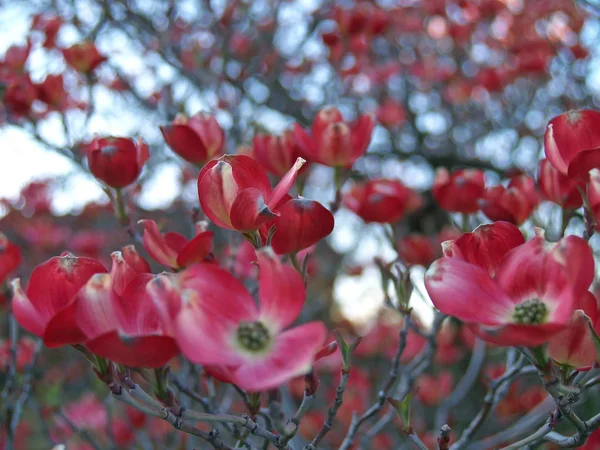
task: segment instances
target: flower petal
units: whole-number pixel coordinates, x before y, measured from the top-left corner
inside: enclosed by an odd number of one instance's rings
[[[173,338],[166,336],[154,335],[129,337],[125,335],[121,335],[116,331],[111,331],[86,342],[85,345],[93,353],[117,363],[133,367],[137,367],[158,368],[163,366],[180,352]]]
[[[600,147],[597,148],[580,151],[570,162],[568,166],[568,176],[570,179],[584,182],[589,180],[589,170],[600,168]]]
[[[299,315],[305,302],[306,290],[301,276],[295,269],[288,265],[283,264],[275,254],[267,248],[257,252],[259,265],[259,290],[261,319],[268,324],[273,324],[278,331],[285,328],[291,324]]]
[[[242,361],[246,357],[235,348],[234,341],[238,325],[244,321],[251,322],[258,318],[259,312],[254,300],[241,282],[224,270],[212,264],[202,263],[190,267],[179,275],[182,302],[181,307],[174,320],[177,341],[183,353],[194,362],[207,365],[234,365]]]
[[[181,250],[177,258],[178,267],[183,268],[202,261],[209,255],[212,249],[212,242],[214,234],[212,231],[205,231],[197,235],[186,244]]]
[[[36,336],[42,337],[46,326],[46,321],[37,310],[31,302],[23,290],[20,284],[20,279],[16,279],[12,281],[12,290],[13,294],[12,305],[12,312],[19,325]]]
[[[566,175],[569,169],[569,165],[579,152],[600,147],[600,113],[592,110],[572,110],[559,115],[550,120],[547,126],[544,138],[544,145],[546,157],[555,168]]]
[[[267,201],[267,206],[270,208],[275,208],[275,206],[284,196],[291,189],[295,182],[299,171],[306,162],[306,160],[298,156],[294,164],[286,174],[275,187],[271,193]]]
[[[334,225],[334,218],[330,211],[324,207],[318,202],[301,198],[289,201],[279,209],[280,216],[274,221],[276,228],[272,241],[273,248],[277,254],[282,254],[295,253],[308,247],[316,243],[327,236],[333,231]]]
[[[245,363],[233,370],[232,377],[236,385],[243,389],[253,392],[257,392],[275,388],[295,377],[306,373],[310,370],[317,353],[322,347],[327,334],[326,326],[321,322],[311,322],[288,330],[278,335],[274,346],[268,357]]]
[[[581,308],[574,312],[573,316],[566,329],[555,335],[548,341],[548,353],[555,361],[561,364],[567,364],[576,368],[589,368],[598,358],[593,336],[591,333],[590,326],[593,322],[591,320]]]
[[[591,250],[585,241],[574,236],[570,236],[553,245],[545,242],[542,236],[537,237],[509,252],[497,270],[496,279],[503,289],[512,299],[516,304],[529,299],[543,300],[550,309],[550,315],[560,321],[568,321],[574,308],[574,302],[586,292],[593,278],[594,266]]]
[[[262,194],[257,189],[249,188],[240,192],[236,197],[232,205],[230,213],[230,218],[233,228],[239,231],[252,231],[258,229],[261,225],[277,216],[266,204]]]
[[[520,230],[514,225],[508,222],[499,221],[491,224],[483,225],[478,226],[473,232],[464,234],[450,244],[444,245],[444,256],[454,256],[481,267],[489,272],[491,276],[494,276],[496,269],[508,251],[524,243],[525,240]]]
[[[485,270],[475,265],[453,258],[443,258],[434,262],[427,271],[425,277],[425,286],[435,307],[443,313],[453,316],[468,323],[474,323],[488,325],[499,325],[509,322],[513,305],[511,300]]]
[[[548,341],[550,338],[565,329],[566,323],[561,324],[552,323],[537,325],[522,325],[510,324],[497,327],[488,327],[481,325],[470,324],[469,327],[477,336],[486,341],[501,346],[518,346],[533,347],[541,345]]]
[[[160,232],[155,221],[151,220],[140,220],[139,223],[144,227],[143,242],[144,247],[150,256],[156,261],[168,267],[174,268],[178,267],[176,262],[177,252],[167,244],[166,240]]]

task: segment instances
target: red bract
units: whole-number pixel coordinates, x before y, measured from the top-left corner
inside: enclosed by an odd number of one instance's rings
[[[445,257],[457,258],[478,266],[484,269],[492,276],[494,276],[498,267],[506,254],[512,249],[525,243],[525,239],[518,228],[510,223],[500,221],[492,224],[480,225],[472,232],[464,234],[453,241],[447,241],[443,243],[443,252]]]
[[[274,388],[296,376],[308,372],[326,337],[326,328],[322,322],[312,322],[287,329],[297,318],[303,306],[306,292],[301,276],[292,267],[282,264],[274,254],[267,249],[258,251],[260,308],[243,284],[226,271],[209,264],[198,264],[187,269],[177,276],[179,295],[175,296],[164,291],[168,281],[161,283],[153,293],[154,300],[163,304],[176,335],[177,341],[182,351],[191,361],[212,367],[211,373],[244,389],[251,391],[260,391]]]
[[[101,55],[93,42],[89,41],[78,43],[68,48],[62,50],[63,55],[67,63],[80,73],[87,73],[91,72],[102,63],[108,59],[105,56]]]
[[[132,269],[139,273],[151,273],[151,269],[148,263],[144,258],[140,256],[136,249],[134,245],[129,245],[122,248],[121,252],[124,260]]]
[[[214,233],[206,230],[205,224],[199,223],[196,226],[196,235],[193,239],[189,240],[179,233],[171,232],[161,234],[155,221],[149,220],[143,220],[138,222],[144,226],[143,244],[149,255],[156,261],[168,267],[178,270],[186,267],[197,262],[201,262],[207,258],[211,252]]]
[[[267,174],[260,164],[250,157],[239,155],[225,155],[217,160],[213,160],[203,167],[198,178],[198,191],[200,204],[204,212],[210,220],[220,227],[244,232],[256,230],[263,224],[278,216],[276,210],[280,202],[293,185],[299,170],[306,161],[299,157],[292,167],[273,190],[271,187]]]
[[[411,234],[399,240],[398,245],[398,255],[405,264],[412,265],[421,265],[425,267],[429,266],[436,258],[436,250],[431,239],[427,236],[418,234]]]
[[[112,254],[113,266],[110,274],[100,273],[93,275],[77,294],[74,301],[49,323],[46,336],[58,345],[65,344],[82,343],[93,353],[121,364],[136,367],[161,367],[178,354],[178,349],[173,338],[161,322],[159,313],[146,290],[147,284],[155,277],[151,274],[138,272],[126,263],[119,251]],[[76,340],[64,333],[61,325],[63,317],[69,317],[74,319],[83,335]]]
[[[268,172],[276,176],[281,177],[287,172],[297,158],[302,156],[301,151],[296,142],[293,132],[291,130],[287,130],[280,136],[258,133],[253,140],[253,156],[264,168]]]
[[[485,185],[484,174],[481,170],[473,169],[461,169],[450,173],[444,167],[437,170],[432,192],[434,198],[443,209],[450,212],[456,212],[468,214],[477,212],[479,209],[479,201],[483,196]]]
[[[319,241],[327,236],[333,231],[334,225],[334,218],[330,211],[315,201],[302,198],[287,201],[283,206],[278,209],[280,216],[273,221],[276,229],[272,239],[272,246],[275,253],[280,254],[296,253],[315,244]]]
[[[60,110],[69,103],[69,96],[65,90],[64,85],[64,80],[62,74],[57,75],[48,75],[44,80],[44,81],[37,85],[38,95],[38,99],[44,102],[53,109]]]
[[[7,110],[11,113],[17,116],[24,116],[29,115],[32,104],[37,96],[37,91],[29,76],[25,74],[13,78],[7,82],[2,100]]]
[[[469,325],[473,331],[483,339],[503,346],[535,346],[545,342],[548,338],[567,327],[579,298],[585,294],[594,277],[594,258],[586,241],[571,235],[554,244],[547,243],[540,234],[530,241],[515,248],[506,255],[497,269],[493,278],[483,269],[477,265],[454,258],[445,257],[434,262],[426,274],[425,285],[434,305],[442,312],[455,317]]]
[[[522,174],[513,177],[507,187],[499,185],[486,189],[483,200],[481,202],[481,209],[488,218],[494,221],[506,221],[520,226],[531,214],[539,202],[539,197],[536,191],[534,179]]]
[[[89,279],[93,275],[99,273],[105,273],[107,269],[94,259],[83,257],[79,258],[67,254],[59,257],[54,257],[44,263],[37,266],[32,272],[27,289],[26,295],[21,288],[19,279],[13,281],[13,288],[14,294],[12,306],[14,316],[22,327],[28,331],[44,339],[46,345],[53,346],[45,337],[45,333],[48,323],[71,303],[79,290]],[[64,322],[60,324],[63,333],[77,339],[81,337],[81,332],[73,318],[64,316]]]
[[[8,48],[5,53],[3,62],[5,66],[11,69],[12,72],[23,72],[26,63],[28,58],[31,51],[31,43],[29,40],[25,45],[21,46],[17,45],[13,45]]]
[[[327,107],[319,111],[313,122],[310,134],[296,123],[294,128],[294,132],[297,142],[309,161],[317,162],[327,166],[347,168],[351,167],[357,159],[365,153],[370,142],[374,125],[374,121],[370,115],[361,115],[354,124],[349,124],[344,121],[341,112],[333,107]]]
[[[544,159],[539,162],[538,179],[538,184],[545,199],[557,204],[565,209],[576,209],[582,206],[582,198],[578,188],[578,183],[574,181],[553,167],[549,160]],[[580,182],[579,187],[585,188]]]
[[[345,206],[359,216],[366,222],[389,223],[394,223],[401,219],[404,215],[417,209],[421,206],[422,200],[419,194],[407,187],[397,180],[375,179],[364,182],[354,184],[343,196],[342,201]]]
[[[588,292],[576,302],[575,308],[576,310],[567,328],[554,336],[549,340],[548,351],[549,355],[556,361],[561,364],[566,364],[579,370],[588,369],[599,359],[590,327],[591,326],[595,329],[596,333],[600,330],[600,306],[597,300],[591,292]]]
[[[407,117],[406,112],[401,103],[395,100],[388,99],[378,108],[376,114],[378,122],[387,127],[393,128],[405,124]]]
[[[204,112],[200,112],[189,118],[179,114],[170,125],[160,127],[161,132],[165,140],[172,150],[188,162],[195,164],[203,164],[223,154],[225,141],[225,134],[215,117]]]
[[[572,110],[555,117],[548,122],[544,138],[545,155],[550,162],[557,170],[570,178],[583,181],[587,181],[589,171],[594,168],[600,168],[600,112],[589,110]]]
[[[140,174],[145,163],[149,156],[148,147],[146,143],[142,140],[135,141],[129,138],[115,137],[98,138],[97,136],[89,145],[88,154],[88,163],[90,170],[95,177],[109,186],[115,188],[123,188],[135,182]]]
[[[590,176],[587,193],[589,202],[591,209],[591,213],[593,214],[596,224],[596,228],[600,230],[600,169],[592,169],[590,172]]]
[[[20,248],[16,245],[9,241],[7,237],[0,231],[0,285],[2,285],[6,280],[9,274],[13,272],[21,263],[22,257]]]

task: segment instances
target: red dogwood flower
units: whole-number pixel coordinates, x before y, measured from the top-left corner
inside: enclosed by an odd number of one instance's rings
[[[479,201],[483,196],[485,188],[485,181],[483,171],[476,169],[463,169],[454,171],[450,174],[446,168],[438,168],[432,189],[432,195],[441,207],[445,210],[451,212],[457,212],[467,214],[476,213],[479,209]]]
[[[19,279],[14,280],[12,285],[14,294],[12,306],[14,315],[19,324],[28,331],[44,339],[45,345],[52,346],[45,336],[46,329],[51,320],[74,301],[75,296],[79,290],[94,274],[107,272],[106,268],[94,259],[83,257],[75,257],[66,253],[58,257],[54,257],[36,267],[33,271],[29,280],[26,294],[22,290]],[[73,317],[63,316],[62,333],[76,340],[83,337]]]
[[[180,269],[204,260],[210,255],[212,247],[212,241],[214,234],[212,231],[207,231],[205,222],[196,224],[196,236],[189,240],[179,233],[173,232],[169,232],[161,234],[156,223],[151,220],[142,220],[138,222],[144,226],[143,243],[144,247],[150,256],[156,261],[164,265],[173,269]]]
[[[591,292],[586,292],[582,297],[578,299],[575,305],[576,310],[567,328],[559,333],[550,338],[548,345],[548,353],[555,361],[561,364],[566,364],[579,370],[585,370],[590,368],[598,359],[598,355],[590,327],[591,325],[595,330],[597,334],[600,330],[600,306],[597,300]]]
[[[353,125],[345,122],[340,111],[334,107],[327,107],[320,110],[314,120],[309,134],[299,124],[295,124],[294,132],[296,139],[307,159],[327,166],[347,168],[351,167],[357,159],[365,153],[370,142],[374,126],[374,121],[370,115],[361,115]]]
[[[134,183],[140,174],[145,163],[149,156],[148,145],[142,140],[135,141],[129,138],[115,137],[111,137],[101,138],[97,137],[89,144],[88,153],[88,162],[90,170],[95,177],[109,186],[115,188],[122,188]]]
[[[590,178],[589,179],[587,192],[590,208],[595,220],[596,229],[600,229],[600,169],[592,169],[589,173]]]
[[[592,168],[600,168],[600,112],[589,110],[572,110],[555,117],[548,122],[544,138],[544,147],[546,157],[557,170],[572,179],[587,181],[589,172]]]
[[[447,241],[442,244],[444,257],[450,257],[457,258],[479,266],[484,269],[492,276],[494,276],[497,268],[504,257],[510,250],[525,243],[525,239],[519,228],[512,224],[507,222],[498,221],[491,224],[486,224],[478,226],[473,232],[467,233],[452,241]]]
[[[490,220],[497,221],[506,221],[520,226],[530,215],[538,204],[539,200],[534,180],[530,177],[523,174],[512,177],[507,187],[500,185],[485,189],[484,198],[480,201],[481,209]]]
[[[78,43],[62,50],[63,55],[67,63],[73,67],[76,70],[83,73],[87,73],[91,72],[102,63],[108,59],[100,53],[93,42],[89,41]]]
[[[215,117],[204,112],[200,112],[189,118],[179,114],[170,125],[160,127],[161,132],[165,140],[172,150],[188,162],[195,164],[203,164],[210,160],[223,154],[225,139],[225,135],[223,130],[220,126]]]
[[[75,296],[75,300],[49,323],[45,338],[52,346],[60,345],[82,343],[92,352],[100,356],[128,366],[157,368],[162,366],[179,353],[175,340],[163,325],[159,314],[146,289],[148,283],[155,277],[151,274],[138,272],[125,261],[120,252],[114,252],[112,256],[113,264],[110,274],[102,273],[94,274]],[[63,332],[62,324],[73,317],[82,334],[75,339]]]
[[[532,240],[513,249],[504,256],[493,277],[480,266],[454,257],[445,257],[434,262],[426,274],[425,283],[428,292],[436,308],[467,323],[476,334],[487,341],[506,346],[536,346],[546,341],[550,337],[568,326],[577,301],[588,289],[594,277],[594,260],[592,252],[587,242],[577,236],[569,236],[554,244],[546,242],[541,234]]]
[[[420,195],[397,180],[378,179],[374,179],[364,182],[354,184],[343,196],[342,201],[345,206],[359,216],[366,222],[389,223],[394,223],[401,219],[404,215],[417,209],[421,206],[422,202]]]
[[[252,158],[242,155],[225,155],[217,160],[213,160],[204,166],[198,177],[198,190],[199,200],[203,210],[210,220],[220,227],[244,232],[256,230],[263,224],[278,216],[277,209],[281,201],[294,183],[299,170],[306,161],[299,157],[292,167],[273,190],[271,187],[268,176],[262,166]]]
[[[306,291],[300,274],[290,266],[284,265],[268,248],[258,251],[260,307],[241,282],[225,270],[210,264],[197,264],[176,275],[165,275],[155,281],[151,290],[154,300],[163,309],[163,316],[173,329],[179,346],[186,357],[192,361],[210,367],[211,373],[221,379],[233,383],[248,391],[260,391],[274,388],[294,377],[308,372],[326,337],[326,328],[322,322],[312,322],[288,328],[298,317],[304,304]]]
[[[275,253],[280,254],[296,253],[315,244],[327,236],[333,231],[334,225],[334,218],[331,212],[319,203],[319,202],[302,198],[296,198],[288,201],[277,210],[280,216],[275,219],[273,223],[276,228],[271,244]]]
[[[282,177],[302,154],[292,130],[286,130],[280,136],[262,133],[258,133],[253,140],[253,157],[264,167],[266,171],[278,177]],[[303,169],[307,168],[306,164]]]
[[[565,209],[576,209],[582,206],[582,198],[578,188],[578,183],[570,179],[570,178],[559,171],[546,159],[542,159],[539,164],[538,175],[538,184],[545,199],[557,204]],[[580,187],[584,187],[581,182],[579,184]]]
[[[0,232],[0,285],[2,285],[6,280],[9,274],[15,270],[20,265],[22,258],[20,248],[16,245],[9,241],[5,234]]]

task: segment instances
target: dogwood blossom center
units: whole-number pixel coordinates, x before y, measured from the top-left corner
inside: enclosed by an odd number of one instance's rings
[[[252,322],[241,322],[237,330],[237,338],[238,342],[243,348],[252,352],[259,352],[266,349],[270,342],[271,338],[269,331],[263,323],[258,321]]]
[[[515,323],[527,325],[540,324],[545,322],[548,314],[548,310],[546,305],[537,299],[531,299],[515,306],[513,317]]]

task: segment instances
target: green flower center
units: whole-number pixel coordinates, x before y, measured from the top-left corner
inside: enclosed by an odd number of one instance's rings
[[[545,304],[536,299],[532,299],[516,305],[513,315],[514,323],[529,325],[545,323],[548,314],[548,310]]]
[[[271,339],[269,331],[262,322],[257,321],[255,322],[242,322],[239,326],[237,332],[237,338],[238,342],[243,348],[252,352],[259,352],[266,349]]]

